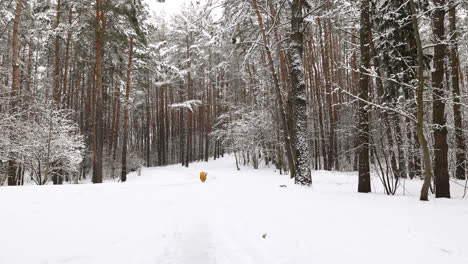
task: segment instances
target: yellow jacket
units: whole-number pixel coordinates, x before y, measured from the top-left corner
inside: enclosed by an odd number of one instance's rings
[[[203,182],[205,182],[207,177],[206,178],[207,174],[207,173],[202,171],[201,173],[200,171],[200,180]]]

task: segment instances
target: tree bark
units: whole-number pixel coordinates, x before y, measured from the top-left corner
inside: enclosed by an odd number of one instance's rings
[[[68,30],[66,44],[65,64],[64,74],[63,79],[63,86],[61,94],[62,98],[65,98],[65,96],[67,92],[67,86],[68,80],[67,82],[69,69],[70,48],[71,35],[71,31],[69,30]],[[71,27],[72,21],[72,9],[70,6],[69,17],[69,24]],[[65,105],[64,101],[63,100],[62,104]]]
[[[370,26],[370,5],[369,0],[361,0],[361,12],[360,16],[361,20],[360,37],[361,62],[359,83],[360,91],[359,95],[360,99],[359,104],[359,133],[358,137],[359,149],[358,172],[359,177],[358,192],[365,193],[371,192],[369,157],[369,145],[370,141],[369,130],[369,106],[367,102],[369,99],[369,79],[370,53],[369,33],[371,29]]]
[[[53,93],[55,101],[60,104],[60,49],[59,36],[58,32],[56,32],[55,45],[55,59],[54,80],[54,93]],[[60,23],[60,17],[61,1],[57,0],[56,22],[56,29],[59,27]]]
[[[188,108],[187,111],[187,119],[186,134],[187,138],[185,162],[185,167],[188,167],[190,162],[192,161],[192,145],[193,117],[193,113],[194,109]],[[188,28],[187,30],[186,41],[186,46],[187,66],[188,70],[187,77],[187,100],[192,100],[192,93],[191,88],[192,90],[191,75],[191,55],[190,46],[191,36],[189,39],[189,34],[191,35],[192,34],[188,32]]]
[[[325,95],[324,97],[329,108],[323,112],[328,113],[330,121],[332,118],[331,97],[331,93],[329,92],[331,89],[329,69],[330,69],[329,65],[328,52],[327,43],[323,43],[325,42],[322,37],[322,23],[320,18],[317,18],[317,20],[319,31],[319,36],[320,52],[322,59],[322,71],[324,76],[325,84]],[[331,146],[332,142],[327,142],[329,143],[328,152],[326,156],[324,151],[324,170],[332,170],[331,166],[332,162],[329,161],[333,159],[334,154],[333,152],[333,148],[329,146]],[[328,133],[332,134],[331,124]],[[325,140],[326,136],[324,131],[323,136]],[[334,138],[331,135],[330,138]],[[323,144],[325,145],[325,141]],[[326,31],[325,34],[326,37]]]
[[[453,99],[454,122],[455,128],[456,154],[456,166],[455,175],[457,179],[462,180],[466,179],[466,157],[465,150],[466,152],[465,138],[463,132],[463,126],[462,111],[460,103],[460,78],[459,69],[458,46],[458,41],[456,13],[455,0],[449,0],[450,9],[449,11],[451,43],[450,50],[451,74],[452,79]]]
[[[18,61],[19,53],[18,33],[20,20],[22,9],[22,0],[18,0],[16,10],[13,28],[12,43],[12,64],[13,74],[11,94],[11,104],[14,112],[18,104],[18,94],[19,72],[19,59]],[[15,160],[12,159],[8,161],[8,185],[17,185],[17,171],[18,165]]]
[[[19,80],[19,43],[18,36],[19,26],[22,9],[22,0],[18,0],[17,4],[16,11],[13,28],[12,43],[12,64],[13,74],[11,94],[12,102],[12,108],[16,107],[18,104],[19,87],[18,88]]]
[[[310,171],[309,155],[307,137],[307,116],[306,93],[306,88],[304,78],[303,49],[304,34],[303,33],[303,0],[293,0],[291,6],[291,40],[289,56],[290,66],[290,75],[292,91],[294,103],[294,108],[293,112],[294,118],[294,133],[293,138],[295,138],[296,170],[295,182],[298,184],[310,186],[312,182]]]
[[[436,198],[450,198],[450,190],[448,168],[448,159],[447,131],[445,115],[445,93],[443,81],[444,80],[445,68],[444,61],[446,54],[445,33],[445,0],[434,0],[435,6],[432,16],[433,23],[433,33],[436,40],[436,44],[434,48],[434,54],[433,61],[435,70],[432,74],[433,94],[433,112],[434,134],[434,153],[435,157],[434,164],[434,170],[436,194]]]
[[[146,102],[146,127],[145,140],[146,138],[145,152],[146,166],[149,167],[151,166],[150,155],[150,141],[151,121],[152,121],[151,117],[150,106],[150,84],[148,79],[147,95]],[[147,75],[149,75],[149,72],[147,72]],[[149,79],[149,76],[146,77]]]
[[[31,79],[32,69],[32,37],[29,38],[28,49],[28,60],[27,73],[27,77],[26,90],[28,94],[28,96],[31,96],[31,85],[32,77]]]
[[[418,105],[417,120],[417,134],[423,153],[425,169],[425,177],[423,186],[421,191],[420,200],[424,201],[428,201],[428,194],[432,176],[431,169],[431,162],[428,144],[423,131],[424,121],[424,107],[423,103],[424,83],[424,73],[423,50],[419,30],[416,11],[414,1],[410,0],[410,6],[412,17],[413,30],[414,30],[416,42],[418,58],[418,80],[417,101]]]
[[[126,181],[127,169],[127,152],[128,130],[128,121],[129,113],[128,115],[129,101],[130,88],[131,76],[131,70],[133,55],[133,36],[130,37],[130,42],[129,57],[127,73],[126,96],[124,115],[124,130],[122,146],[123,146],[122,151],[122,160],[121,181],[124,182]]]
[[[95,107],[95,119],[96,127],[94,135],[94,142],[95,147],[94,149],[95,161],[94,165],[92,183],[102,183],[103,177],[103,166],[102,162],[103,154],[104,127],[103,112],[103,94],[102,65],[102,49],[104,45],[104,36],[106,28],[106,22],[104,6],[103,0],[96,0],[96,70],[97,92],[97,103]]]

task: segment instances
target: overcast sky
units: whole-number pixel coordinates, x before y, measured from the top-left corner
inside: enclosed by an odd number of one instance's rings
[[[167,0],[163,3],[160,3],[156,0],[145,0],[148,4],[151,10],[159,14],[165,13],[167,15],[171,15],[175,14],[180,11],[181,7],[183,3],[188,3],[191,1],[189,0]]]

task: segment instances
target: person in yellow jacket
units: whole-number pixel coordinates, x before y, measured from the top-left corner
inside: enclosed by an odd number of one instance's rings
[[[203,182],[205,182],[207,178],[208,173],[203,171],[201,171],[200,174],[200,180]]]

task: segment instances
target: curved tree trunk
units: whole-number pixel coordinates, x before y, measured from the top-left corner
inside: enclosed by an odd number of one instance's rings
[[[421,41],[420,36],[419,29],[414,1],[410,0],[410,6],[412,17],[413,30],[414,30],[417,49],[418,59],[418,80],[417,101],[418,105],[417,120],[417,133],[418,139],[421,145],[423,152],[425,171],[425,177],[423,186],[421,191],[420,200],[424,201],[428,201],[428,194],[432,176],[431,171],[431,163],[429,150],[428,146],[427,141],[423,132],[424,120],[423,91],[424,93],[424,73],[423,50]]]

